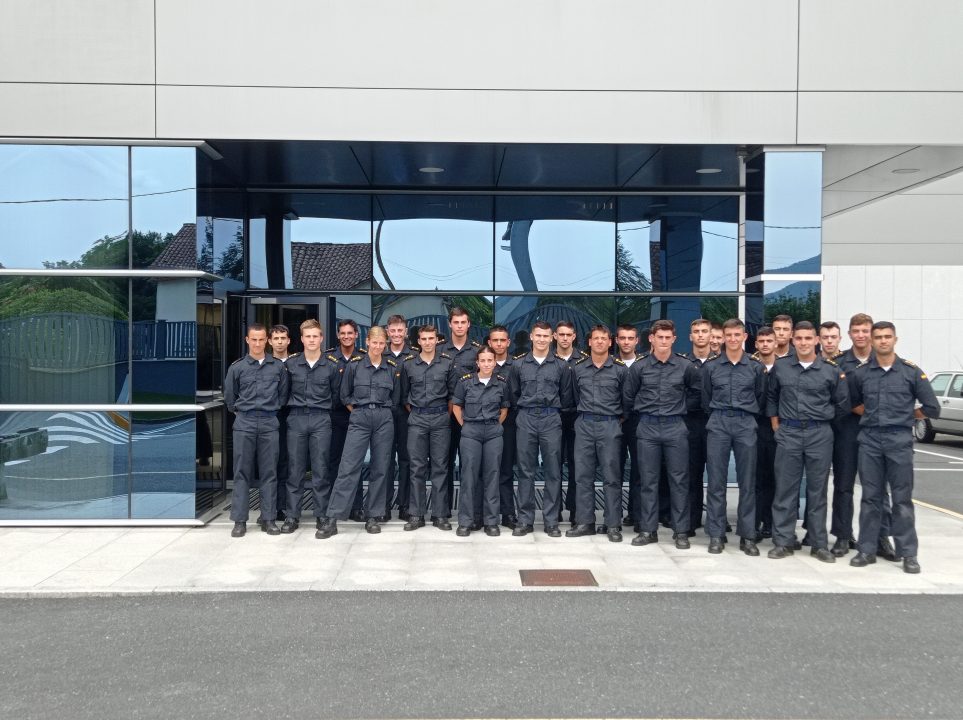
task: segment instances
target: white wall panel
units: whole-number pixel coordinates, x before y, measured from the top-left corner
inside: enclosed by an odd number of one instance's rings
[[[0,135],[38,137],[99,137],[154,138],[154,88],[150,86],[113,85],[9,84],[0,83]]]
[[[948,365],[944,368],[934,367],[931,368],[922,363],[922,367],[929,372],[945,369],[963,369],[963,334],[954,332],[948,332],[950,343],[950,355]]]
[[[799,92],[798,143],[805,144],[963,144],[963,92]],[[953,70],[963,77],[959,63]]]
[[[898,280],[894,286],[893,320],[913,319],[917,320],[922,318],[922,266],[901,266],[897,272]]]
[[[921,319],[928,320],[944,319],[949,317],[949,310],[947,306],[950,296],[950,289],[953,285],[962,282],[963,278],[957,273],[957,269],[949,266],[928,266],[922,266]]]
[[[957,0],[929,0],[913,3],[901,0],[800,0],[799,79],[801,90],[963,90],[963,44],[960,37],[963,26],[963,4]]]
[[[794,94],[788,93],[666,93],[398,90],[346,90],[342,89],[169,87],[158,88],[157,132],[161,138],[244,138],[353,140],[534,142],[773,143],[791,142],[794,118]]]
[[[49,0],[4,0],[0,5],[0,81],[19,82],[154,83],[154,0],[75,0],[56,2]]]
[[[882,317],[893,317],[895,295],[894,286],[895,270],[893,266],[879,266],[867,265],[865,269],[865,295],[867,302],[871,302],[875,312],[880,313]],[[846,323],[840,323],[848,326],[848,319],[854,312],[846,317]]]
[[[903,347],[902,328],[897,324],[897,334],[900,339],[897,348],[897,353],[918,364],[928,372],[954,367],[951,358],[951,343],[946,320],[928,320],[924,319],[921,323],[921,343],[917,355],[908,355]]]
[[[823,280],[821,286],[820,307],[820,316],[823,320],[834,319],[838,318],[837,286],[837,268],[833,266],[824,265],[822,267]]]
[[[963,266],[956,266],[950,268],[953,280],[950,284],[950,290],[946,300],[947,317],[952,320],[963,320],[963,281]],[[959,332],[959,328],[956,328],[954,334],[963,337],[963,332]]]
[[[898,340],[895,350],[899,356],[918,364],[925,369],[928,365],[934,368],[934,362],[927,362],[932,360],[926,351],[928,347],[928,339],[924,342],[923,320],[897,320],[873,316],[877,320],[888,319],[892,320],[896,326],[896,332]]]
[[[866,308],[866,272],[863,266],[838,266],[837,271],[837,287],[836,292],[838,308]]]
[[[487,0],[483,2],[453,2],[449,0],[409,0],[401,3],[378,0],[287,0],[281,4],[252,0],[164,0],[157,4],[158,82],[173,84],[396,88],[706,90],[795,90],[796,81],[797,0],[593,0]]]

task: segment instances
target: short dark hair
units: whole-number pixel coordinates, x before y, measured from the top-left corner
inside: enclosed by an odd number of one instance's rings
[[[793,330],[793,334],[800,330],[814,332],[812,333],[816,334],[816,329],[812,322],[806,320],[802,320],[795,324]]]
[[[532,333],[535,329],[538,329],[552,331],[552,327],[550,323],[544,320],[536,320],[533,324],[531,329]]]
[[[793,323],[793,319],[790,315],[786,314],[779,314],[772,318],[770,325],[776,322],[788,322],[792,327]]]
[[[657,331],[669,331],[674,335],[676,331],[675,328],[675,323],[669,319],[659,319],[652,323],[649,332],[650,335],[654,335]]]
[[[337,331],[340,331],[343,326],[350,326],[357,334],[359,331],[358,325],[355,320],[351,319],[342,319],[337,322]]]
[[[822,322],[819,326],[819,330],[826,329],[834,329],[841,330],[839,324],[834,321],[831,320]]]
[[[721,324],[717,322],[711,322],[709,327],[713,330],[723,330],[725,326],[725,323]]]
[[[634,325],[628,324],[619,324],[616,329],[616,335],[620,331],[633,332],[638,338],[638,329]]]
[[[437,327],[431,324],[426,324],[418,327],[418,334],[419,338],[422,333],[432,333],[438,336],[439,334]]]
[[[707,319],[702,317],[700,317],[695,319],[690,322],[690,330],[697,325],[704,325],[702,324],[708,325],[712,327],[714,323]]]
[[[772,336],[775,334],[773,329],[769,326],[761,326],[756,333],[756,337],[768,336]]]
[[[868,324],[872,326],[874,322],[873,318],[869,315],[864,313],[856,313],[850,319],[849,326],[850,330],[854,326]]]
[[[264,331],[267,335],[267,329],[265,325],[261,323],[256,322],[248,325],[246,335],[247,336],[253,331]]]
[[[591,327],[588,333],[588,337],[591,338],[595,332],[603,332],[611,341],[612,335],[611,331],[609,327],[603,324],[596,324]]]
[[[511,336],[506,326],[498,324],[490,327],[488,334],[489,339],[493,332],[503,332],[507,335],[510,340]]]
[[[737,318],[730,318],[725,321],[722,325],[723,330],[735,328],[739,328],[745,331],[745,323],[741,319]]]
[[[497,357],[497,355],[491,346],[486,344],[479,347],[477,351],[475,357],[476,362],[482,354],[487,353],[491,354]]]
[[[395,324],[403,324],[407,325],[407,322],[403,315],[398,314],[394,314],[389,316],[385,324],[386,327]]]
[[[896,329],[895,324],[890,321],[879,321],[872,324],[872,332],[874,333],[878,330],[892,330],[895,335]]]
[[[269,336],[276,333],[280,334],[282,333],[288,335],[290,338],[290,333],[289,329],[286,325],[282,324],[276,324],[271,327],[269,332]]]
[[[558,331],[559,328],[566,327],[570,328],[573,332],[576,331],[576,327],[572,321],[564,319],[557,322],[555,327],[555,331]]]
[[[454,317],[459,316],[464,316],[470,318],[468,311],[464,308],[456,305],[452,307],[449,311],[448,316],[448,320],[451,321]]]

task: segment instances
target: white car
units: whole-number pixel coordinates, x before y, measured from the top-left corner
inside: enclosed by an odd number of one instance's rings
[[[963,436],[963,371],[942,371],[930,376],[929,381],[941,407],[940,419],[924,419],[916,421],[913,430],[916,440],[922,443],[931,443],[938,432],[958,436]]]

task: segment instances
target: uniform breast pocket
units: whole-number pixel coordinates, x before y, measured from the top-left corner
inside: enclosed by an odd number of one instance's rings
[[[881,402],[902,407],[914,402],[914,393],[909,378],[899,377],[893,381],[885,383],[881,383]]]
[[[533,397],[537,395],[538,385],[538,380],[535,376],[531,378],[523,378],[521,383],[522,389],[522,394],[527,397]]]
[[[391,399],[392,385],[391,377],[378,376],[372,383],[373,399],[377,402],[381,403],[386,402]]]
[[[368,381],[362,381],[360,382],[356,380],[353,390],[354,390],[353,395],[359,400],[365,400],[372,399],[372,387]]]
[[[464,416],[470,419],[476,419],[481,416],[482,404],[476,399],[467,399],[464,408]]]

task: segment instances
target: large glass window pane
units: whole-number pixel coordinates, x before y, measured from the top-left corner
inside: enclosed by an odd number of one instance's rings
[[[199,460],[195,438],[195,413],[133,413],[131,430],[132,444],[132,478],[131,517],[155,519],[191,519],[195,517],[196,470]]]
[[[128,268],[128,147],[0,145],[0,266],[10,268],[80,267],[87,268]]]
[[[196,149],[183,147],[132,147],[131,152],[132,194],[132,264],[133,268],[196,269]]]
[[[816,282],[784,281],[766,281],[764,300],[765,320],[769,321],[778,314],[789,314],[795,322],[806,320],[818,325],[820,321],[821,306],[820,283]]]
[[[765,156],[764,175],[764,272],[809,273],[820,273],[821,264],[822,152],[767,152]]]
[[[378,287],[384,290],[491,290],[493,281],[492,232],[493,202],[491,197],[461,196],[381,195],[374,198],[374,227],[373,232],[374,278]]]
[[[529,334],[534,321],[543,320],[549,322],[554,328],[560,320],[569,320],[575,325],[577,335],[575,346],[586,350],[586,338],[591,327],[596,324],[603,324],[614,330],[616,317],[616,301],[614,297],[598,296],[576,296],[495,296],[495,323],[507,326],[512,341],[511,352],[518,353],[530,350]]]
[[[222,386],[223,375],[222,356],[223,302],[209,294],[199,292],[197,300],[197,397],[202,403],[216,398]]]
[[[341,320],[353,320],[358,326],[359,336],[356,343],[357,347],[364,348],[366,343],[367,334],[372,325],[372,301],[369,295],[338,295],[331,296],[328,306],[330,316],[327,323],[322,323],[324,327],[330,328],[325,337],[325,342],[328,347],[336,346],[338,342],[337,333],[337,322]]]
[[[734,197],[680,196],[660,197],[620,197],[619,206],[617,273],[618,289],[624,291],[666,291],[679,292],[694,291],[715,292],[736,290],[738,270],[738,200]]]
[[[128,517],[128,449],[130,420],[127,414],[69,411],[56,412],[0,412],[0,519],[39,519],[62,520],[89,518],[104,519]]]
[[[71,404],[128,402],[128,279],[106,278],[43,277],[2,277],[0,281],[0,403],[42,403]]]
[[[701,317],[720,324],[726,320],[738,316],[738,298],[734,296],[714,296],[710,297],[686,296],[656,297],[640,297],[620,298],[618,302],[618,324],[627,324],[636,327],[639,332],[640,344],[640,351],[649,351],[648,333],[652,322],[659,319],[670,319],[675,322],[678,339],[674,349],[678,352],[690,352],[689,330],[692,320]]]
[[[244,198],[240,193],[229,191],[206,191],[197,193],[198,212],[197,225],[197,261],[198,269],[218,275],[224,278],[218,287],[225,291],[239,291],[244,289],[245,270],[244,265]]]
[[[462,307],[468,312],[471,324],[469,331],[469,339],[480,343],[486,340],[488,331],[494,322],[493,297],[489,296],[461,296],[441,295],[433,296],[377,295],[372,298],[372,325],[385,325],[389,317],[396,314],[405,317],[409,327],[410,342],[417,342],[417,327],[428,324],[434,325],[444,337],[449,337],[448,313],[453,306]]]
[[[136,279],[132,281],[133,318],[132,329],[132,370],[133,402],[145,404],[166,403],[189,404],[195,401],[197,342],[197,281],[192,278],[161,278],[148,280]]]
[[[567,292],[615,290],[615,230],[616,204],[613,198],[577,197],[522,197],[509,196],[496,199],[495,252],[495,289],[502,291],[514,290]]]
[[[196,414],[195,427],[197,468],[196,476],[195,512],[198,516],[213,508],[213,504],[226,485],[224,476],[225,448],[224,420],[226,410],[221,406],[207,409]]]

